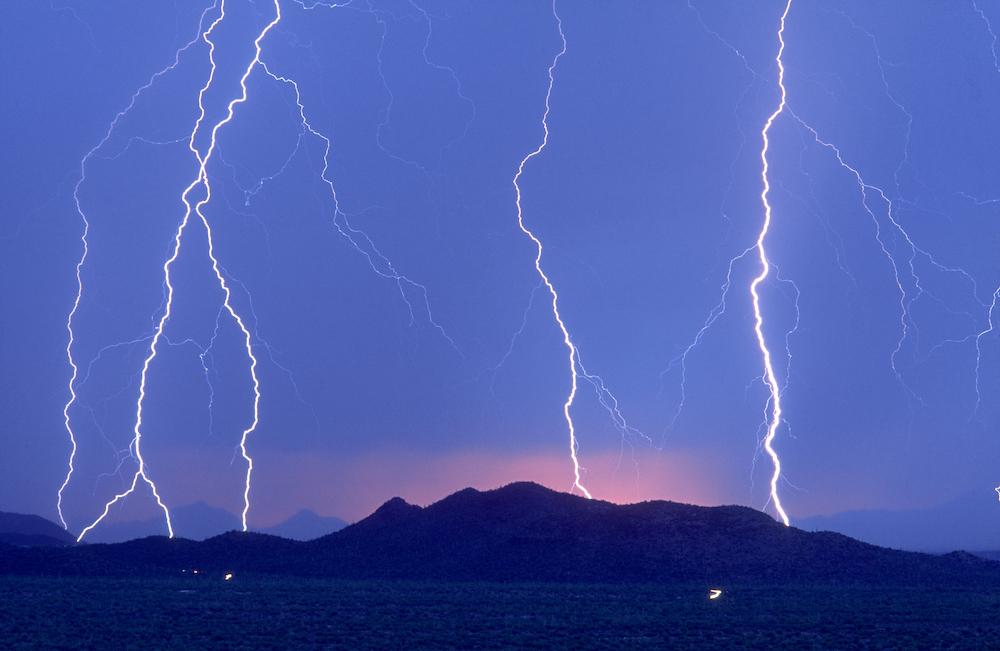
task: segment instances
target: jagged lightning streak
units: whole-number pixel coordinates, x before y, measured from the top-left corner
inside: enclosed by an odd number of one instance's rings
[[[174,289],[169,271],[179,255],[183,236],[193,213],[197,215],[205,230],[212,267],[224,295],[223,305],[242,332],[250,366],[254,396],[252,421],[241,436],[239,449],[247,465],[244,488],[244,507],[241,514],[242,528],[246,532],[253,459],[248,455],[247,440],[259,423],[260,384],[256,373],[257,361],[252,349],[252,338],[249,330],[231,304],[231,292],[215,255],[211,226],[202,211],[212,198],[211,184],[207,172],[207,166],[216,149],[218,131],[233,119],[235,106],[246,101],[248,94],[246,83],[255,66],[260,62],[262,40],[281,19],[281,9],[278,0],[274,0],[275,16],[259,33],[254,41],[254,57],[245,69],[239,81],[242,94],[228,103],[225,117],[212,126],[208,148],[203,156],[194,144],[205,116],[204,95],[213,83],[216,70],[214,55],[215,44],[210,37],[213,31],[225,18],[225,0],[222,0],[220,15],[201,36],[208,45],[211,70],[208,80],[199,93],[200,115],[191,134],[189,147],[200,163],[197,177],[182,191],[181,200],[185,207],[185,213],[175,234],[173,252],[163,265],[164,281],[167,288],[166,306],[159,322],[142,369],[134,430],[133,447],[139,466],[129,489],[117,495],[107,503],[101,515],[79,534],[78,541],[105,518],[113,505],[134,491],[140,477],[149,485],[158,504],[165,513],[169,536],[174,537],[169,511],[162,501],[154,484],[145,472],[145,463],[140,450],[143,406],[149,367],[157,354],[157,345],[163,336],[164,328],[171,314]],[[192,206],[190,196],[193,190],[203,185],[205,195]]]
[[[761,133],[763,143],[760,155],[762,166],[761,177],[763,188],[760,196],[764,211],[764,220],[756,241],[756,248],[761,267],[760,273],[752,280],[750,287],[754,316],[754,330],[763,361],[764,379],[770,391],[771,415],[766,435],[763,440],[763,447],[773,463],[773,470],[770,481],[770,497],[779,516],[786,526],[790,523],[779,497],[777,488],[781,475],[781,461],[773,445],[782,418],[781,389],[774,370],[770,352],[763,331],[763,316],[758,288],[769,275],[771,266],[764,244],[772,221],[772,208],[768,199],[770,190],[768,152],[770,144],[769,133],[775,121],[785,108],[787,95],[784,83],[784,72],[783,55],[785,46],[784,35],[785,23],[793,0],[788,0],[780,19],[780,24],[777,34],[779,46],[775,59],[778,70],[778,83],[780,98],[778,105],[767,119]]]
[[[512,182],[515,192],[515,202],[518,226],[523,233],[532,241],[536,248],[534,263],[535,270],[550,293],[553,316],[562,334],[564,344],[567,349],[571,380],[571,388],[563,406],[563,411],[569,432],[569,446],[574,475],[573,487],[589,499],[592,495],[581,482],[581,469],[578,457],[578,445],[571,410],[578,388],[577,357],[577,349],[559,312],[557,291],[541,265],[543,250],[542,242],[526,225],[523,218],[522,197],[520,181],[527,163],[541,153],[549,142],[549,118],[551,96],[555,80],[554,73],[560,59],[567,52],[567,43],[560,18],[556,6],[556,0],[552,1],[552,12],[555,19],[561,43],[561,49],[555,56],[548,68],[548,82],[541,125],[543,130],[543,138],[541,143],[521,160]]]
[[[140,96],[153,85],[158,79],[176,68],[179,64],[181,56],[202,38],[204,21],[209,12],[218,6],[218,0],[205,9],[200,16],[196,35],[175,53],[174,59],[169,65],[155,73],[132,95],[127,105],[115,115],[101,140],[85,154],[80,163],[80,176],[73,190],[73,197],[76,210],[83,224],[81,237],[82,253],[75,267],[76,293],[70,310],[67,317],[66,327],[68,339],[65,351],[68,363],[71,369],[71,376],[68,383],[69,397],[63,408],[64,426],[70,439],[71,449],[67,466],[67,472],[57,494],[57,510],[60,521],[64,528],[68,529],[63,510],[63,495],[72,478],[78,446],[76,436],[72,426],[70,412],[78,397],[76,393],[76,382],[79,372],[73,353],[75,338],[73,323],[80,306],[83,291],[82,270],[88,258],[90,222],[80,200],[79,192],[86,179],[87,164],[108,142],[120,121],[132,110]]]

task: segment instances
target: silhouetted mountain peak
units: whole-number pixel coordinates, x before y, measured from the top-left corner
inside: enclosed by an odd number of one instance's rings
[[[338,532],[304,543],[265,535],[230,532],[202,542],[149,538],[118,545],[92,545],[63,550],[17,549],[0,554],[0,573],[115,574],[177,572],[186,567],[219,572],[261,572],[357,579],[476,581],[667,582],[693,581],[716,585],[743,583],[852,583],[912,585],[977,584],[1000,586],[1000,564],[961,553],[938,556],[878,548],[833,532],[812,533],[785,526],[763,513],[741,506],[702,507],[660,500],[621,505],[559,492],[525,481],[486,491],[465,489],[423,508],[393,497],[367,518]]]
[[[510,483],[492,490],[484,492],[498,498],[516,500],[562,500],[569,498],[586,499],[575,495],[559,492],[534,482],[523,481]],[[476,494],[482,493],[473,489],[464,489]]]
[[[376,518],[380,520],[386,520],[409,516],[422,510],[422,507],[410,504],[402,498],[397,496],[387,501],[374,512],[366,520]]]
[[[348,524],[339,518],[330,516],[322,516],[309,509],[302,509],[284,521],[270,527],[259,529],[261,533],[279,536],[285,538],[302,541],[312,540],[343,529]]]

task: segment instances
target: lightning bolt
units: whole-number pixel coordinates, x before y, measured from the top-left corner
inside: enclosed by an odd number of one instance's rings
[[[198,176],[182,191],[181,198],[185,211],[174,237],[173,252],[163,265],[164,281],[167,288],[166,306],[160,319],[142,368],[132,447],[139,464],[130,487],[107,502],[101,515],[80,533],[78,541],[105,518],[113,505],[135,491],[140,478],[148,485],[165,516],[169,536],[173,538],[173,530],[168,509],[161,499],[155,484],[146,473],[145,461],[141,453],[142,415],[149,369],[158,352],[158,345],[171,314],[174,292],[170,271],[180,252],[183,236],[194,212],[205,231],[212,268],[224,296],[223,305],[243,334],[254,394],[252,421],[242,434],[239,445],[240,452],[247,464],[243,495],[244,505],[241,515],[242,528],[246,532],[253,461],[247,450],[247,439],[259,424],[260,383],[256,371],[258,362],[253,352],[251,333],[231,303],[231,291],[215,254],[212,229],[202,210],[212,200],[212,188],[206,168],[216,150],[218,131],[233,119],[236,105],[246,102],[248,95],[246,83],[255,66],[260,62],[262,41],[281,20],[281,9],[278,1],[274,0],[275,17],[260,31],[254,41],[254,56],[239,79],[241,94],[229,101],[225,116],[211,127],[208,147],[204,154],[198,149],[195,143],[205,117],[204,96],[213,83],[216,71],[215,44],[210,37],[214,30],[226,17],[225,0],[222,0],[218,17],[201,36],[208,45],[211,68],[208,80],[199,92],[198,101],[200,113],[189,138],[189,148],[199,161]],[[204,196],[192,206],[190,195],[198,186],[203,188]]]
[[[543,245],[540,239],[526,226],[523,215],[520,181],[527,163],[542,153],[548,144],[550,134],[548,121],[552,91],[555,82],[554,73],[560,59],[567,52],[567,44],[561,20],[556,7],[556,0],[552,1],[552,13],[556,23],[561,43],[561,48],[548,67],[548,83],[544,103],[544,110],[541,122],[543,133],[542,142],[521,160],[512,182],[515,192],[515,203],[518,227],[533,243],[536,249],[534,267],[541,280],[549,291],[553,316],[562,335],[564,344],[567,350],[571,381],[571,389],[562,407],[569,434],[569,448],[574,474],[573,488],[579,491],[588,498],[593,497],[581,481],[581,468],[578,457],[578,443],[571,411],[578,389],[578,353],[559,311],[557,290],[543,269],[541,262],[543,254]]]
[[[761,133],[763,145],[760,153],[762,189],[760,196],[764,209],[764,220],[756,241],[756,249],[761,268],[760,273],[751,281],[750,288],[754,317],[754,331],[762,358],[765,382],[769,388],[771,412],[767,432],[763,440],[763,446],[773,465],[773,470],[770,481],[770,499],[783,523],[787,526],[790,522],[778,495],[778,483],[781,478],[781,463],[773,443],[782,420],[781,389],[773,367],[771,352],[767,345],[763,329],[764,320],[758,288],[768,277],[771,267],[764,244],[772,222],[772,208],[768,199],[770,191],[768,152],[770,144],[769,133],[775,121],[785,109],[787,93],[784,83],[784,71],[783,55],[785,47],[784,34],[786,20],[793,0],[787,0],[777,34],[779,46],[775,59],[778,69],[778,83],[780,98],[778,105],[766,120]]]
[[[769,273],[764,243],[770,224],[769,192],[771,188],[767,174],[767,137],[770,127],[783,111],[789,113],[796,122],[811,134],[816,143],[832,151],[841,167],[855,178],[861,195],[861,205],[874,226],[874,237],[889,265],[899,297],[899,320],[900,334],[889,356],[891,371],[910,399],[921,404],[926,403],[906,380],[898,362],[905,344],[917,330],[911,313],[914,303],[924,297],[935,301],[951,314],[959,314],[924,286],[917,262],[926,262],[937,272],[957,275],[970,285],[972,298],[985,312],[985,325],[963,339],[946,339],[932,348],[931,353],[944,344],[974,341],[976,352],[975,376],[976,414],[980,405],[981,341],[994,332],[994,314],[1000,295],[1000,288],[994,291],[991,302],[980,300],[976,279],[963,268],[942,263],[913,239],[900,219],[898,205],[904,202],[900,188],[900,176],[909,162],[909,145],[913,116],[893,93],[887,80],[886,65],[875,36],[843,12],[834,12],[869,39],[883,88],[888,99],[905,119],[906,144],[903,156],[893,173],[896,190],[894,194],[868,182],[859,169],[849,164],[836,146],[825,140],[787,104],[782,55],[784,50],[783,33],[791,2],[785,5],[778,34],[779,50],[777,58],[781,99],[777,108],[769,117],[762,132],[764,147],[761,153],[764,190],[760,198],[765,207],[765,223],[756,243],[731,258],[721,288],[719,301],[714,305],[691,341],[662,373],[661,377],[676,367],[680,368],[680,398],[668,426],[671,431],[685,403],[687,362],[689,357],[702,342],[707,333],[726,312],[734,265],[755,251],[761,262],[761,274],[755,278],[752,287],[760,285]],[[755,333],[765,368],[764,379],[770,394],[765,414],[763,446],[773,461],[777,460],[772,446],[775,432],[780,425],[781,395],[787,387],[778,387],[769,376],[770,361],[763,333],[759,296],[752,291],[755,320]],[[761,77],[749,64],[743,53],[706,24],[697,8],[689,1],[688,6],[695,14],[701,27],[740,59],[745,69],[757,80]],[[985,14],[973,1],[973,7],[985,24],[993,43],[994,67],[1000,72],[996,57],[997,36]],[[775,480],[781,476],[776,463],[776,472],[772,477],[771,500],[775,497]],[[903,252],[896,252],[889,235],[898,239]],[[959,194],[982,205],[996,200],[980,201],[964,193]],[[838,265],[853,281],[853,276],[843,267],[838,253]],[[970,312],[959,312],[971,319],[977,319]],[[785,352],[790,358],[787,332]]]
[[[73,349],[76,338],[73,325],[82,299],[83,290],[82,271],[89,254],[89,236],[91,223],[81,203],[79,193],[86,180],[87,164],[108,142],[120,122],[132,109],[142,94],[155,84],[158,79],[175,69],[179,64],[182,55],[202,38],[202,27],[209,12],[218,6],[218,0],[203,11],[199,19],[197,35],[177,51],[171,63],[155,73],[138,89],[132,95],[126,106],[117,113],[109,125],[102,139],[87,152],[81,160],[79,177],[73,189],[73,198],[76,210],[83,225],[80,241],[82,246],[81,256],[75,266],[76,293],[67,317],[66,328],[68,338],[65,350],[67,361],[71,369],[71,374],[68,384],[69,397],[63,408],[64,425],[70,441],[71,447],[64,479],[57,492],[57,510],[60,522],[67,530],[68,527],[63,510],[63,496],[75,470],[74,464],[78,448],[77,439],[71,423],[70,411],[78,399],[76,391],[79,369],[74,357]]]

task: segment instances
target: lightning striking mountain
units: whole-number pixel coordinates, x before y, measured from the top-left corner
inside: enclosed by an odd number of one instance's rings
[[[79,194],[81,186],[85,183],[87,164],[108,142],[121,120],[131,111],[142,94],[154,85],[157,80],[176,68],[179,64],[182,55],[202,39],[203,33],[202,27],[209,12],[218,6],[218,0],[201,13],[196,36],[177,51],[171,63],[155,73],[138,89],[132,95],[127,105],[115,115],[101,140],[85,154],[80,163],[80,174],[73,190],[74,205],[83,225],[81,237],[82,253],[75,267],[76,293],[66,323],[68,338],[66,349],[66,357],[72,372],[68,384],[69,398],[63,408],[64,425],[69,437],[71,445],[66,474],[57,494],[57,510],[61,524],[68,529],[63,508],[63,495],[72,478],[75,458],[78,450],[77,439],[71,423],[70,411],[77,400],[76,385],[79,370],[73,355],[75,336],[73,323],[82,299],[83,291],[82,271],[89,253],[89,243],[88,239],[91,224],[81,203]]]
[[[172,315],[174,292],[172,272],[192,220],[204,227],[210,262],[223,300],[218,315],[228,314],[241,333],[247,358],[253,398],[252,416],[239,441],[239,452],[245,463],[242,524],[246,531],[254,463],[247,444],[260,422],[261,389],[256,348],[266,344],[258,335],[256,313],[246,320],[236,308],[231,288],[235,280],[217,258],[212,226],[204,211],[214,197],[209,163],[221,157],[215,136],[233,119],[236,106],[248,101],[247,80],[256,69],[291,92],[300,133],[293,151],[275,173],[242,190],[247,205],[266,183],[284,172],[306,142],[321,143],[323,163],[319,176],[330,192],[332,225],[354,251],[364,257],[374,274],[393,283],[409,310],[410,320],[425,319],[460,356],[459,346],[433,316],[427,287],[402,273],[365,232],[352,225],[350,216],[342,209],[330,162],[334,138],[316,127],[318,117],[308,110],[299,83],[262,54],[262,41],[283,17],[278,0],[273,0],[274,18],[255,35],[253,56],[240,79],[241,94],[228,102],[225,116],[209,126],[204,99],[216,77],[214,30],[226,19],[226,0],[217,0],[200,14],[197,35],[175,52],[174,61],[148,78],[112,120],[102,139],[83,156],[72,196],[82,225],[81,254],[75,266],[76,294],[66,319],[66,358],[71,371],[62,418],[70,446],[66,472],[57,494],[58,520],[68,529],[63,496],[73,480],[79,444],[72,417],[75,410],[92,409],[78,393],[103,353],[120,346],[149,345],[141,368],[132,439],[127,449],[116,451],[119,470],[131,458],[138,466],[129,486],[106,503],[102,514],[81,532],[80,540],[103,520],[114,505],[138,489],[140,480],[148,486],[165,518],[168,534],[174,535],[170,512],[150,474],[150,467],[142,453],[144,404],[148,393],[149,372],[162,346],[195,345],[208,386],[210,418],[214,395],[207,362],[219,333],[219,318],[211,341],[206,345],[191,340],[171,341],[166,332]],[[794,0],[786,0],[776,30],[777,105],[767,114],[760,131],[760,202],[763,218],[753,243],[742,242],[727,264],[716,301],[693,336],[662,374],[679,369],[680,398],[668,422],[672,431],[687,401],[688,361],[726,312],[742,268],[755,265],[747,288],[752,309],[754,338],[762,369],[758,378],[768,390],[758,442],[771,463],[768,500],[784,524],[791,522],[778,493],[784,477],[777,443],[790,424],[784,418],[792,355],[788,341],[798,328],[798,285],[780,275],[769,243],[781,220],[774,207],[774,194],[783,187],[773,171],[774,126],[790,118],[815,146],[831,153],[839,166],[856,183],[859,200],[898,293],[899,336],[889,356],[889,367],[911,401],[926,406],[904,363],[911,348],[921,353],[914,306],[921,299],[932,300],[953,315],[952,308],[928,289],[934,273],[963,277],[984,315],[969,315],[974,327],[968,335],[944,340],[930,349],[962,342],[975,350],[973,416],[978,415],[983,398],[982,380],[984,344],[996,334],[994,318],[1000,287],[982,301],[975,278],[963,268],[942,262],[913,238],[901,213],[911,202],[904,191],[913,170],[910,148],[915,113],[890,86],[886,60],[874,35],[843,12],[834,11],[869,40],[884,91],[905,134],[905,143],[890,180],[877,185],[868,179],[877,178],[843,142],[829,139],[796,111],[795,85],[786,88],[786,25]],[[78,358],[76,324],[84,294],[84,273],[90,253],[91,218],[80,197],[90,162],[101,156],[122,121],[150,87],[181,64],[182,57],[204,40],[212,69],[198,96],[199,116],[186,142],[198,163],[197,177],[180,193],[184,214],[174,235],[172,252],[162,266],[165,296],[152,332],[101,348],[89,364]],[[544,153],[550,142],[550,116],[557,69],[568,48],[562,20],[554,0],[550,6],[562,46],[549,62],[540,143],[520,159],[512,180],[518,229],[534,245],[534,267],[540,283],[533,289],[523,318],[500,362],[488,371],[495,373],[508,357],[524,328],[536,294],[544,285],[550,299],[551,315],[561,335],[570,374],[570,387],[561,409],[568,431],[574,490],[591,498],[579,456],[578,428],[573,416],[581,381],[591,384],[599,407],[606,411],[624,441],[650,440],[624,417],[619,401],[599,374],[588,372],[573,336],[557,288],[545,270],[543,241],[531,227],[521,185],[530,161]],[[393,109],[393,96],[382,70],[381,54],[386,43],[385,15],[368,3],[291,0],[304,11],[345,8],[371,14],[383,29],[376,59],[388,102],[375,135],[377,146],[387,155],[430,174],[422,165],[388,149],[382,139]],[[776,283],[790,283],[795,292],[796,325],[784,334],[784,349],[768,331],[772,318],[765,290]],[[407,1],[427,27],[419,51],[426,65],[451,76],[459,98],[469,104],[474,119],[476,110],[455,70],[428,57],[435,17],[413,0]],[[745,54],[709,27],[691,0],[687,1],[702,27],[738,57],[755,80],[741,92],[737,112],[755,82],[762,81]],[[999,71],[996,35],[987,15],[974,0],[970,3],[991,37],[994,67]],[[138,142],[161,143],[135,136],[125,146]],[[204,25],[216,9],[218,14],[206,30]],[[729,220],[724,197],[722,214]]]
[[[559,312],[557,291],[541,266],[543,247],[541,240],[524,224],[520,180],[527,163],[542,152],[548,144],[550,135],[548,121],[550,110],[551,96],[555,81],[554,73],[560,59],[567,52],[567,43],[562,27],[562,22],[557,12],[555,0],[552,1],[552,9],[561,42],[561,48],[548,67],[548,84],[544,104],[544,110],[541,122],[543,133],[542,142],[521,160],[512,182],[515,192],[515,204],[519,229],[532,241],[536,248],[534,268],[550,294],[553,317],[562,334],[564,344],[567,349],[571,380],[571,389],[562,407],[569,434],[569,448],[574,478],[573,487],[589,498],[593,496],[582,483],[581,468],[578,457],[578,444],[571,409],[578,389],[577,352],[568,330]]]
[[[275,15],[254,38],[254,55],[239,80],[241,95],[230,100],[224,117],[211,127],[208,148],[202,153],[195,144],[206,114],[204,96],[212,85],[216,74],[215,42],[210,38],[214,30],[225,18],[225,0],[222,0],[218,17],[202,35],[202,39],[208,44],[211,69],[208,80],[199,93],[198,100],[200,114],[190,135],[189,148],[199,161],[198,176],[182,191],[181,200],[185,208],[184,215],[175,234],[173,252],[163,265],[164,281],[167,288],[166,304],[142,367],[132,447],[139,464],[130,487],[107,502],[101,515],[81,531],[78,540],[82,539],[107,516],[111,507],[134,491],[140,478],[149,486],[157,503],[164,512],[169,537],[174,537],[169,510],[163,502],[154,483],[147,474],[145,461],[141,454],[142,418],[149,369],[158,352],[157,347],[172,312],[174,289],[171,279],[171,267],[179,255],[184,235],[193,213],[201,223],[205,231],[208,247],[207,253],[220,288],[224,295],[223,306],[243,334],[254,394],[252,422],[243,431],[239,445],[240,452],[247,465],[245,476],[241,519],[243,531],[247,530],[247,516],[250,506],[250,494],[253,460],[247,449],[247,439],[259,424],[260,384],[256,371],[258,362],[253,352],[251,333],[231,302],[231,290],[221,270],[215,251],[211,226],[203,211],[212,198],[212,188],[207,167],[216,149],[219,130],[233,119],[236,106],[246,101],[248,96],[247,80],[260,60],[262,41],[281,19],[281,9],[277,0],[273,3]],[[191,194],[197,188],[201,188],[205,195],[192,205]]]
[[[935,302],[950,314],[958,314],[925,286],[918,263],[926,263],[933,272],[960,277],[970,287],[970,299],[983,308],[982,326],[963,338],[946,339],[930,348],[930,353],[947,344],[973,342],[975,349],[974,380],[975,396],[974,415],[982,400],[981,390],[982,340],[994,332],[994,314],[1000,290],[994,291],[991,301],[982,301],[976,279],[962,267],[941,262],[928,250],[917,243],[901,220],[898,205],[902,203],[901,174],[910,164],[909,145],[914,116],[891,89],[886,70],[887,65],[875,36],[844,12],[834,12],[869,41],[882,88],[888,100],[903,117],[906,142],[903,155],[893,171],[894,192],[867,182],[859,169],[848,164],[841,152],[833,143],[822,139],[816,130],[788,106],[787,91],[783,83],[783,62],[778,60],[783,109],[820,145],[834,152],[839,165],[853,176],[858,183],[862,206],[872,223],[874,238],[889,267],[899,298],[899,335],[889,355],[889,365],[898,383],[914,403],[926,405],[924,399],[909,383],[899,363],[903,348],[917,328],[912,313],[914,304],[924,297]],[[758,240],[757,244],[743,249],[729,260],[720,290],[720,299],[710,310],[694,336],[661,374],[661,378],[675,369],[679,369],[679,399],[670,418],[667,431],[672,431],[686,403],[687,391],[687,366],[689,358],[701,345],[706,335],[726,312],[735,266],[756,249],[760,258],[762,241]],[[689,2],[689,6],[703,29],[721,43],[741,61],[743,66],[757,81],[762,77],[750,64],[743,52],[706,24],[698,8]],[[778,395],[779,405],[783,387],[776,387],[764,377],[769,389],[770,418],[766,418],[765,443],[780,424],[776,422],[771,402]],[[995,68],[1000,71],[995,59],[997,38],[985,13],[973,2],[973,7],[984,23],[991,38]],[[897,239],[904,250],[901,255],[889,241],[889,237]],[[763,358],[766,342],[754,329]],[[754,295],[755,325],[760,314],[758,297]],[[789,8],[786,4],[779,32],[781,38]],[[838,250],[837,259],[842,270],[853,278],[842,262]],[[766,132],[776,117],[772,116],[765,124]],[[967,318],[979,320],[974,314],[961,312]],[[785,354],[791,359],[786,337]],[[784,39],[780,38],[779,44],[783,49]],[[767,197],[762,195],[762,201],[767,204]]]
[[[770,189],[768,151],[770,146],[769,133],[775,121],[785,109],[787,92],[784,83],[785,68],[782,57],[785,49],[784,32],[786,20],[793,0],[787,0],[777,34],[779,46],[775,59],[778,70],[778,86],[780,90],[780,101],[774,111],[768,116],[761,133],[763,145],[760,153],[762,189],[760,197],[764,208],[764,220],[756,242],[756,248],[761,267],[761,271],[750,284],[754,317],[754,330],[762,358],[765,380],[770,392],[771,414],[766,435],[763,440],[763,447],[773,464],[773,470],[770,481],[770,498],[779,516],[785,525],[789,525],[789,519],[780,500],[778,492],[778,483],[781,478],[781,461],[774,447],[774,441],[782,421],[781,388],[774,370],[771,353],[763,331],[764,320],[758,287],[768,278],[771,266],[765,247],[765,241],[772,223],[772,209],[769,199]]]
[[[568,357],[570,377],[570,389],[563,406],[563,414],[569,434],[569,453],[573,468],[573,488],[588,498],[592,496],[583,483],[579,454],[579,446],[572,411],[581,377],[592,385],[602,408],[610,415],[615,427],[621,431],[623,436],[636,433],[648,441],[649,438],[628,424],[618,407],[618,400],[606,387],[600,376],[591,374],[584,368],[580,353],[559,310],[559,295],[542,266],[543,243],[524,221],[524,209],[522,205],[521,178],[529,161],[542,153],[549,144],[549,114],[552,109],[552,90],[555,85],[555,70],[567,49],[566,36],[556,3],[552,0],[552,15],[555,20],[561,46],[548,68],[548,85],[545,92],[545,109],[542,115],[542,142],[520,160],[513,180],[518,229],[535,245],[535,271],[552,298],[552,316],[561,333]]]

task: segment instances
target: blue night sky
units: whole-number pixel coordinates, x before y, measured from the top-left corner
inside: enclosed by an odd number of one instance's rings
[[[280,0],[282,19],[263,39],[260,59],[274,75],[297,81],[306,118],[331,146],[303,127],[294,89],[255,66],[206,166],[213,194],[204,211],[234,309],[248,325],[261,388],[260,423],[246,444],[254,461],[249,524],[265,527],[302,508],[355,520],[396,493],[421,504],[468,485],[486,488],[524,478],[569,491],[574,478],[563,406],[571,381],[567,350],[534,266],[535,246],[518,228],[513,179],[521,161],[541,144],[549,67],[562,45],[552,4],[545,1],[358,0],[339,7]],[[761,287],[765,339],[774,357],[784,419],[774,441],[785,473],[777,488],[791,519],[852,509],[925,507],[965,495],[995,503],[1000,474],[1000,342],[988,319],[1000,273],[1000,62],[991,23],[1000,29],[1000,3],[793,0],[784,29],[786,106],[769,131],[772,222],[765,245],[774,268]],[[542,266],[559,294],[559,310],[586,369],[573,408],[583,483],[596,498],[745,504],[768,510],[772,463],[760,446],[770,409],[748,287],[761,268],[753,247],[762,224],[761,128],[778,105],[778,29],[785,2],[561,0],[556,6],[568,47],[554,69],[548,146],[525,164],[520,181],[524,222],[544,244]],[[0,238],[0,509],[57,517],[56,501],[71,449],[63,419],[71,373],[66,346],[84,223],[73,194],[90,224],[72,356],[80,369],[68,415],[79,446],[62,505],[69,528],[78,531],[98,518],[107,500],[128,487],[137,468],[132,441],[143,362],[166,304],[163,269],[185,210],[180,195],[198,177],[199,163],[188,145],[211,68],[207,43],[197,38],[220,14],[206,2],[61,1],[10,5],[0,38],[4,73],[3,211]],[[254,407],[244,336],[226,310],[200,221],[191,220],[172,268],[173,306],[146,379],[141,448],[148,472],[168,507],[200,501],[240,513],[246,464],[237,447]],[[254,54],[253,39],[276,15],[270,0],[226,0],[225,18],[211,33],[217,65],[194,146],[204,151]],[[157,506],[142,482],[107,521],[157,516]],[[175,56],[90,156],[134,94]]]

